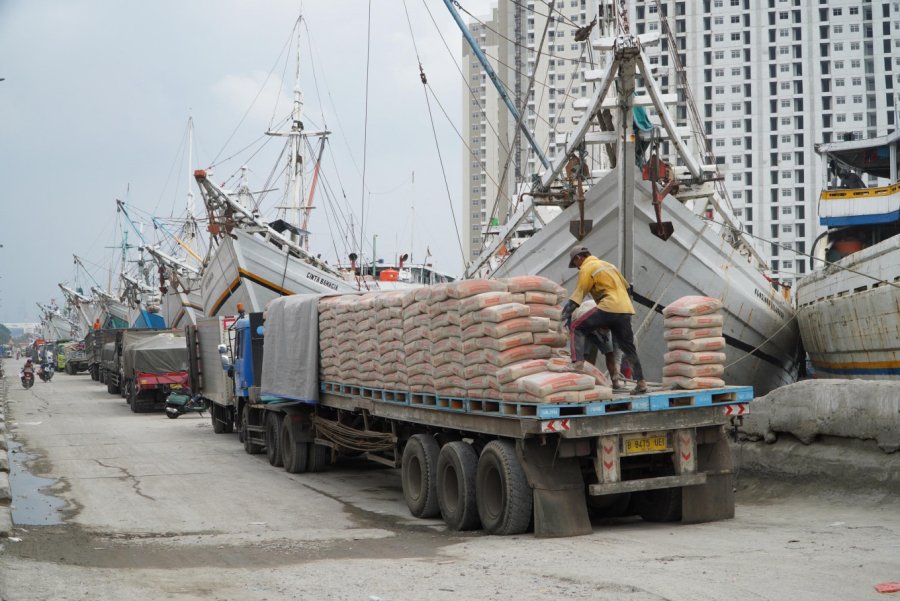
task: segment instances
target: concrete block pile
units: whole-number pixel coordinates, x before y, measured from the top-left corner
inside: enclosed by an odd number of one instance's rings
[[[571,373],[566,336],[558,332],[562,302],[566,296],[565,290],[550,280],[535,276],[524,276],[498,280],[468,280],[408,290],[324,298],[319,306],[322,381],[460,398],[551,403],[582,402],[613,397],[602,373],[589,365],[589,373]]]

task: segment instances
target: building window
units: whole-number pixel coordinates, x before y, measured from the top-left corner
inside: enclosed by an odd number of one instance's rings
[[[741,74],[741,68],[739,67],[735,67],[731,69],[731,75],[734,76],[740,76]]]
[[[859,11],[859,7],[849,7],[849,14],[852,15],[858,15]]]
[[[838,87],[843,87],[845,82],[843,78],[836,78],[835,81],[835,86]]]
[[[791,141],[791,136],[789,135],[782,135],[781,138],[781,142],[784,143],[790,143]]]
[[[779,54],[783,55],[787,55],[790,51],[789,47],[785,46],[781,46],[780,48],[779,46]]]
[[[720,25],[724,24],[724,17],[720,16],[718,16],[714,18],[714,24],[716,25]]]
[[[780,102],[780,106],[783,108],[787,108],[791,106],[791,101],[788,99],[782,99]]]
[[[783,90],[789,90],[791,86],[791,82],[786,81],[780,83],[780,88]]]
[[[733,173],[732,176],[732,181],[740,182],[742,179],[742,175],[739,173]]]
[[[733,155],[731,161],[734,164],[741,164],[742,162],[742,156],[740,155]]]
[[[858,33],[860,30],[860,25],[858,24],[851,24],[850,27],[850,32],[853,33]]]
[[[732,198],[737,200],[741,200],[743,196],[743,195],[742,191],[736,191],[732,194]]]
[[[793,232],[793,228],[791,224],[786,224],[781,226],[781,229],[782,233],[791,233]]]
[[[834,61],[834,68],[837,69],[843,69],[844,67],[844,61],[840,60],[836,60],[838,61]]]
[[[739,41],[741,40],[741,36],[740,32],[733,32],[730,37],[732,41]]]
[[[731,92],[736,94],[741,93],[741,86],[739,85],[733,85],[731,88]]]
[[[786,206],[781,208],[781,214],[784,215],[791,215],[793,211],[792,212],[792,207]]]
[[[725,146],[725,142],[724,138],[719,138],[715,140],[715,146],[718,147],[723,147]]]
[[[716,121],[715,124],[715,129],[723,129],[724,127],[724,122],[722,121]]]
[[[789,117],[781,117],[781,119],[780,121],[782,125],[790,125],[791,121],[791,118]]]
[[[862,103],[862,96],[860,95],[854,95],[853,98],[853,103],[857,104]]]
[[[790,71],[790,65],[786,63],[780,65],[779,70],[780,68],[780,72],[785,73]]]
[[[734,137],[736,138],[732,138],[731,143],[734,146],[741,146],[742,144],[742,138],[738,137]]]
[[[836,118],[836,122],[841,123],[847,122],[846,121],[846,114],[838,114],[834,117]]]
[[[789,37],[790,33],[790,29],[788,28],[783,28],[779,30],[779,33],[780,37]]]
[[[843,51],[843,43],[839,42],[835,42],[837,43],[834,43],[834,51],[837,52]]]
[[[833,33],[836,34],[841,34],[843,30],[843,29],[842,25],[837,25],[833,26]]]
[[[791,197],[792,195],[792,190],[790,189],[784,189],[786,190],[782,190],[782,196],[785,197]]]
[[[714,108],[716,112],[723,112],[725,107],[724,104],[716,104]]]
[[[740,128],[741,124],[741,121],[739,120],[732,120],[731,124],[732,128]]]
[[[861,61],[858,59],[853,59],[855,60],[851,60],[851,68],[855,69],[859,69],[861,66]]]
[[[780,157],[782,161],[790,161],[792,155],[788,152],[783,152],[785,153],[781,153]]]
[[[845,97],[843,96],[839,96],[835,98],[836,104],[841,105],[845,104]]]
[[[740,58],[741,54],[741,51],[739,50],[732,50],[731,53],[731,58],[736,58],[734,59]]]
[[[715,34],[714,37],[714,41],[717,42],[723,42],[724,40],[724,34]]]
[[[724,51],[717,51],[715,52],[714,53],[714,59],[719,60],[725,59],[724,58]]]
[[[853,118],[854,121],[862,121],[863,119],[863,114],[861,113],[854,113]]]
[[[781,177],[785,179],[791,179],[792,177],[792,172],[788,170],[786,170],[781,172]]]
[[[724,93],[724,87],[722,86],[718,86],[714,88],[714,91],[715,95],[723,95]]]
[[[725,75],[725,70],[723,69],[716,69],[714,72],[716,77],[724,77]]]
[[[730,20],[732,24],[740,24],[740,16],[738,15],[733,15]]]
[[[860,43],[858,42],[851,42],[850,47],[851,51],[856,51],[860,50]]]
[[[852,80],[852,85],[857,86],[861,85],[861,77],[853,77]]]

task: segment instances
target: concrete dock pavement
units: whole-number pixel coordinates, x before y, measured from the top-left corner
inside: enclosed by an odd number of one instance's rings
[[[318,474],[291,474],[268,465],[264,455],[246,455],[234,435],[214,435],[208,416],[188,415],[172,421],[161,413],[133,414],[125,402],[85,376],[58,375],[26,392],[11,382],[5,413],[15,456],[26,455],[29,475],[47,480],[39,492],[59,502],[59,507],[38,505],[58,517],[59,524],[14,524],[13,539],[0,540],[0,600],[9,601],[98,599],[137,600],[166,598],[184,600],[364,599],[451,601],[471,599],[682,600],[782,599],[805,600],[878,598],[872,586],[895,578],[900,559],[900,510],[896,496],[797,488],[739,476],[737,516],[732,520],[696,525],[650,524],[634,518],[595,521],[591,535],[564,539],[537,539],[530,535],[503,537],[448,532],[441,521],[412,519],[403,503],[398,472],[358,460],[342,462]]]

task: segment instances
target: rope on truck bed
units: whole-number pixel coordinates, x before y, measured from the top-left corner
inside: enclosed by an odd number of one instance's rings
[[[318,436],[346,449],[363,452],[376,452],[392,450],[395,445],[396,437],[391,432],[381,432],[369,430],[360,430],[344,425],[337,421],[329,420],[319,416],[313,416],[313,422]]]

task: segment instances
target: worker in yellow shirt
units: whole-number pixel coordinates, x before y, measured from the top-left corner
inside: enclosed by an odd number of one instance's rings
[[[632,367],[637,382],[632,394],[646,393],[648,389],[637,353],[630,319],[635,312],[628,292],[629,284],[616,267],[591,255],[587,247],[577,246],[571,250],[569,268],[579,268],[579,275],[575,290],[563,308],[561,326],[569,328],[570,334],[572,359],[576,370],[582,370],[585,354],[585,343],[589,336],[599,328],[609,329],[614,342]],[[573,322],[572,314],[589,293],[598,305]],[[621,387],[618,370],[616,374],[610,374],[615,388]]]

